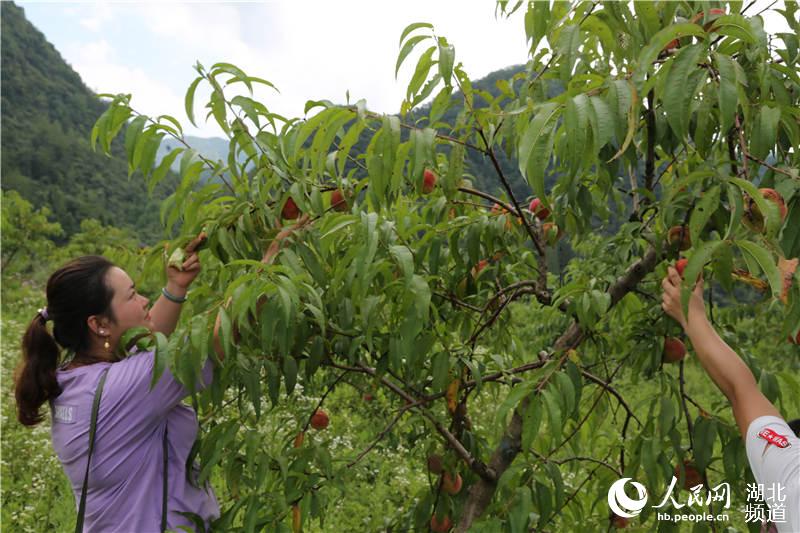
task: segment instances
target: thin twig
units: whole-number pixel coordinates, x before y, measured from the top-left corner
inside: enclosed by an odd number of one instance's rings
[[[378,435],[369,446],[358,455],[352,462],[347,465],[347,468],[351,468],[354,466],[375,447],[380,440],[397,424],[402,417],[411,407],[411,405],[406,405],[399,409],[398,413],[393,419]]]
[[[754,156],[749,153],[745,153],[747,158],[764,166],[775,172],[782,174],[794,179],[798,179],[798,176],[793,175],[790,173],[782,169],[780,169]]]

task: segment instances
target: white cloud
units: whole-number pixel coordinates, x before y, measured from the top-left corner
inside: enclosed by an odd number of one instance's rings
[[[112,11],[110,6],[105,3],[96,2],[87,6],[81,6],[83,11],[89,11],[88,16],[80,19],[79,24],[83,27],[93,32],[98,32],[103,26],[105,24],[112,20]],[[77,10],[71,12],[77,14]]]
[[[72,65],[80,74],[85,84],[96,93],[129,93],[133,95],[131,103],[136,110],[149,115],[174,114],[176,110],[182,109],[182,100],[168,82],[154,79],[141,66],[127,66],[120,63],[113,47],[105,39],[68,47],[64,53]]]
[[[135,108],[150,114],[170,114],[187,124],[182,97],[195,75],[192,68],[197,59],[207,68],[219,60],[233,63],[251,75],[266,78],[280,88],[280,95],[259,85],[255,95],[273,111],[288,117],[302,116],[306,100],[327,98],[341,103],[349,89],[352,101],[366,97],[369,108],[379,112],[397,112],[423,45],[407,59],[396,80],[393,75],[400,33],[409,23],[424,21],[434,24],[437,35],[444,36],[456,47],[456,59],[473,79],[510,65],[524,63],[528,58],[521,10],[510,19],[496,19],[494,2],[483,0],[405,0],[401,2],[380,2],[361,0],[295,1],[283,0],[258,3],[132,3],[72,4],[60,8],[32,9],[51,29],[41,28],[92,89],[104,92],[131,92]],[[195,101],[199,128],[187,127],[185,131],[205,136],[223,135],[215,123],[204,124],[207,89],[199,89]],[[768,30],[772,33],[786,26],[775,12],[766,15]],[[750,13],[769,5],[767,0],[759,0]]]

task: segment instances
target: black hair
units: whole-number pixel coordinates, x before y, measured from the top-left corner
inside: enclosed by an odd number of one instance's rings
[[[60,356],[60,347],[77,353],[86,352],[91,346],[91,335],[87,320],[89,316],[100,315],[108,317],[112,322],[117,322],[111,307],[113,289],[106,283],[106,275],[115,265],[103,256],[82,256],[67,263],[54,272],[48,279],[46,290],[47,301],[46,314],[38,313],[31,321],[22,339],[22,359],[15,373],[15,392],[18,420],[25,425],[32,426],[42,421],[41,406],[62,393],[56,377]],[[52,336],[45,325],[48,320],[54,321]]]

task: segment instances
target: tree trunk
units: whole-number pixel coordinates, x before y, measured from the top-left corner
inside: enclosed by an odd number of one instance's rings
[[[491,482],[480,479],[470,488],[469,495],[456,529],[460,533],[467,532],[474,520],[482,515],[491,502],[495,491],[497,482],[519,454],[521,450],[522,418],[521,414],[530,401],[526,397],[515,410],[502,438],[492,455],[488,465],[496,474],[495,481]],[[654,269],[659,255],[654,249],[650,249],[643,258],[629,268],[608,290],[611,297],[611,306],[615,305],[649,273]],[[573,322],[555,343],[553,354],[575,347],[582,342],[584,335],[577,323]]]

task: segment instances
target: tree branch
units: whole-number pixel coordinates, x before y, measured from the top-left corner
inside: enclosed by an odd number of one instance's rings
[[[522,414],[530,400],[526,397],[514,411],[509,424],[488,463],[498,479],[511,465],[521,450]],[[645,276],[654,269],[659,254],[651,247],[642,258],[627,269],[607,291],[611,298],[611,307],[635,287]],[[481,516],[491,501],[497,485],[482,479],[470,486],[469,495],[457,528],[459,532],[467,531],[475,519]],[[544,363],[555,354],[577,346],[585,337],[578,323],[574,321],[558,339],[551,354],[543,358]],[[555,366],[556,371],[566,358],[562,358]]]

